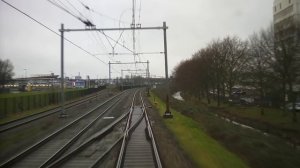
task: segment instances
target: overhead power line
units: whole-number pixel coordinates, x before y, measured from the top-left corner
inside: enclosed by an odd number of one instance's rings
[[[49,2],[58,7],[66,12],[70,14],[81,21],[87,26],[90,27],[94,27],[95,25],[90,22],[92,20],[88,18],[83,15],[71,2],[68,1],[70,0],[64,0],[76,11],[78,12],[81,17],[77,16],[74,14],[70,12],[70,8],[68,11],[68,7],[63,3],[59,0],[57,1],[60,2],[61,6],[59,5],[55,2],[51,0],[48,0]],[[90,11],[90,8],[82,3],[82,2],[79,1],[86,9]],[[112,46],[111,42],[109,41],[107,36],[105,34],[105,37],[110,45]],[[105,46],[101,39],[99,35],[97,34],[98,36],[97,37],[99,38],[103,45],[105,48]],[[113,59],[111,58],[108,56],[109,59]],[[82,19],[83,18],[85,19]]]
[[[77,19],[81,20],[79,19],[81,18],[72,13],[68,10],[65,8],[67,7],[63,7],[65,5],[60,1],[59,1],[63,6],[59,5],[59,4],[54,2],[50,0],[46,0],[55,6],[69,14]]]
[[[93,9],[87,5],[85,4],[81,1],[77,0],[85,9],[90,11],[100,16],[102,16],[114,21],[119,22],[120,22],[124,23],[129,24],[129,22],[121,21],[123,20],[117,19],[112,17],[101,13]]]
[[[17,11],[21,13],[32,20],[48,30],[53,33],[59,36],[62,36],[59,33],[52,29],[47,26],[39,21],[32,17],[26,13],[17,8],[11,4],[5,1],[6,0],[0,0]],[[88,51],[84,49],[70,40],[66,38],[63,38],[74,46],[78,48],[87,54],[91,56],[92,56],[97,59],[103,63],[108,66],[108,64],[94,55]]]
[[[68,1],[70,0],[65,0],[72,8],[78,12],[80,16],[86,19],[88,19],[71,3]]]
[[[66,8],[64,4],[60,1],[59,2],[63,5],[60,5],[57,3],[53,1],[49,0],[46,0],[55,6],[69,14],[77,19],[83,23],[88,27],[95,27],[95,25],[88,19],[83,16],[84,18],[77,16],[68,10]],[[81,15],[80,11],[79,14]]]

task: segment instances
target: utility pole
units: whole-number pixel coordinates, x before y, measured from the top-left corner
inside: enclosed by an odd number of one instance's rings
[[[67,116],[65,112],[65,104],[64,87],[64,24],[61,24],[61,31],[60,29],[61,35],[61,110],[60,117],[65,117]]]
[[[131,28],[134,28],[132,29],[133,37],[133,49],[134,61],[136,61],[136,56],[135,51],[136,53],[135,48],[135,41],[136,43],[135,39],[136,41],[135,36],[135,27],[136,29],[135,22],[135,0],[132,0],[133,4],[131,5],[133,5],[132,10],[132,21]]]
[[[121,70],[121,90],[123,91],[124,80],[123,77],[123,70]]]
[[[147,76],[146,74],[147,82],[147,96],[150,96],[150,78],[149,80],[150,76],[149,65],[149,60],[147,60]]]
[[[149,60],[147,60],[147,77],[148,79],[150,74],[149,69]]]
[[[111,62],[109,60],[109,81],[108,81],[110,85],[111,81]]]
[[[167,36],[166,31],[167,27],[166,26],[166,22],[163,22],[163,26],[164,40],[164,48],[165,62],[165,75],[167,81],[168,79],[168,65],[167,50]]]
[[[166,110],[164,116],[164,118],[173,118],[173,114],[172,116],[169,106],[169,87],[168,66],[167,49],[167,36],[166,31],[167,29],[166,22],[163,22],[163,26],[164,42],[164,46],[165,62],[165,73],[167,89],[166,100]]]

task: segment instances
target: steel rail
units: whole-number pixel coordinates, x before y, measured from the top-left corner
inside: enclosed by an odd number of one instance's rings
[[[93,112],[107,103],[111,101],[115,98],[125,93],[127,91],[124,91],[112,97],[101,104],[92,109],[85,114],[72,121],[72,122],[68,124],[62,128],[49,135],[33,145],[16,155],[11,158],[0,166],[1,167],[10,166],[14,164],[17,161],[21,159],[27,155],[28,154],[36,150],[36,149],[49,141],[57,135],[73,125],[77,123],[82,119],[90,114],[94,113]]]
[[[117,162],[116,167],[116,168],[120,168],[122,164],[125,151],[126,143],[127,143],[127,139],[131,122],[133,110],[134,110],[134,106],[135,96],[134,97],[130,108],[130,112],[127,120],[126,125],[124,132],[124,134],[121,147]]]
[[[157,147],[154,136],[152,130],[152,129],[148,116],[144,101],[142,95],[140,94],[142,105],[143,110],[146,121],[147,128],[149,137],[151,140],[151,142],[155,158],[157,168],[162,168],[161,159],[160,161],[159,153],[157,149]]]
[[[97,140],[100,140],[111,131],[112,131],[113,126],[114,127],[122,121],[125,117],[129,115],[129,112],[127,112],[127,113],[120,117],[114,122],[109,125],[105,128],[99,132],[95,134],[90,138],[80,145],[80,146],[66,154],[66,155],[60,158],[48,166],[50,168],[55,168],[60,166],[75,155],[81,151],[83,151],[89,145],[90,145]],[[111,150],[114,147],[123,139],[124,135],[121,136],[121,137],[117,139],[113,145],[102,154],[91,166],[92,167],[96,167],[99,163]],[[139,123],[135,123],[134,126],[130,128],[130,129],[134,129],[134,127],[135,126]],[[142,118],[141,116],[141,118],[140,121]]]
[[[102,112],[92,121],[85,127],[79,132],[63,146],[47,160],[39,167],[45,167],[58,158],[75,142],[79,139],[81,135],[82,135],[92,126],[109,110],[119,102],[121,98],[119,98],[116,102],[107,108]]]
[[[12,129],[26,124],[37,120],[54,114],[60,112],[61,108],[62,107],[55,107],[48,110],[44,111],[24,117],[2,124],[0,124],[0,133],[5,132]],[[70,108],[78,106],[87,102],[94,98],[97,98],[99,94],[100,93],[95,93],[97,94],[90,95],[78,100],[74,100],[74,101],[68,103],[66,109],[70,109]]]
[[[96,168],[97,166],[106,155],[120,142],[121,142],[121,139],[122,141],[125,135],[124,133],[110,148],[105,151],[103,155],[96,160],[91,167],[92,168]],[[132,125],[129,129],[129,134],[139,125],[143,118],[143,115],[141,115],[137,122]]]
[[[146,135],[150,135],[148,137],[150,140],[152,150],[153,158],[155,163],[153,164],[158,168],[162,168],[161,160],[160,159],[159,154],[155,140],[152,130],[151,126],[147,113],[144,101],[141,92],[140,94],[140,98],[141,102],[142,112],[141,118],[145,118],[146,130]],[[133,130],[131,132],[127,132],[125,131],[123,138],[122,146],[119,155],[118,160],[116,166],[116,168],[120,168],[124,166],[124,157],[127,144],[128,146],[128,141]],[[136,125],[139,125],[141,124],[139,120],[139,124]]]
[[[130,108],[130,110],[126,113],[121,116],[113,122],[99,132],[95,134],[88,139],[78,147],[68,153],[64,156],[60,158],[48,166],[51,167],[57,167],[61,165],[71,158],[79,152],[85,149],[89,145],[95,141],[97,140],[101,140],[108,132],[112,131],[113,126],[114,127],[123,120],[126,116],[130,115],[132,108]],[[100,158],[101,159],[96,160],[96,162],[92,164],[92,167],[98,163],[109,151],[108,149]],[[122,138],[122,137],[115,142],[113,146],[117,144]],[[133,103],[134,101],[134,100],[136,93],[135,93],[133,99]]]

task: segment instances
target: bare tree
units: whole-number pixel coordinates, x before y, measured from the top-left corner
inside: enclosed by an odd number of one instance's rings
[[[268,84],[268,80],[272,71],[271,66],[273,62],[274,58],[273,50],[270,50],[270,47],[268,43],[272,40],[272,36],[268,36],[267,34],[267,30],[262,30],[260,34],[256,34],[256,33],[251,36],[249,40],[250,41],[249,54],[250,58],[247,64],[252,75],[253,86],[257,89],[259,90],[260,100],[261,115],[264,115],[264,102],[266,91]]]
[[[225,83],[227,87],[229,95],[233,94],[232,93],[232,88],[240,79],[240,75],[243,70],[244,69],[246,64],[245,64],[248,60],[247,53],[246,55],[248,48],[248,44],[237,37],[226,37],[222,42],[222,54],[225,56],[222,56],[226,59],[224,60],[225,64],[225,68],[224,68],[226,75],[225,74],[226,79]]]
[[[295,44],[291,41],[286,40],[278,39],[275,46],[275,55],[274,70],[277,74],[277,78],[281,81],[282,87],[282,97],[283,107],[286,108],[286,102],[285,97],[288,96],[288,99],[294,103],[295,101],[295,97],[293,91],[293,86],[296,80],[297,74],[297,70],[299,66],[296,60],[296,52],[297,52]],[[296,117],[294,117],[294,121],[296,121]]]
[[[11,80],[14,74],[13,70],[14,68],[12,64],[9,59],[5,60],[0,59],[0,86],[3,90],[5,84]]]

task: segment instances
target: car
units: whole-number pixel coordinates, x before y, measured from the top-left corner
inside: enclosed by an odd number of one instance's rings
[[[293,110],[293,103],[288,103],[286,106],[288,110],[291,110],[289,111]],[[295,109],[296,111],[300,111],[300,102],[296,102],[295,105]]]
[[[240,102],[243,104],[249,104],[247,105],[252,104],[254,103],[254,98],[244,97],[242,98],[240,98]]]

